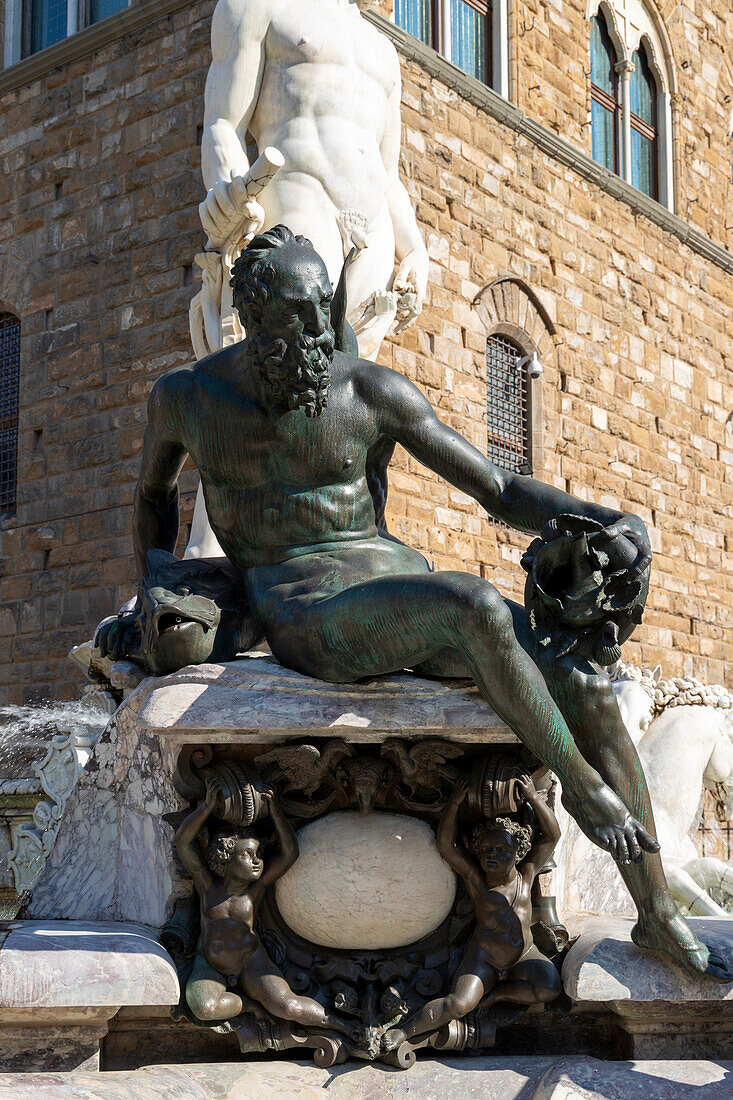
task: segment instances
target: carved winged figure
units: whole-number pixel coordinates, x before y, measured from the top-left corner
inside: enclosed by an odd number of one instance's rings
[[[257,757],[258,767],[284,796],[295,790],[307,800],[282,798],[290,811],[304,817],[314,816],[331,806],[340,793],[338,784],[334,777],[335,768],[345,758],[353,755],[354,749],[343,741],[335,740],[327,743],[322,750],[311,744],[279,747]],[[330,777],[332,789],[317,801],[312,800],[318,791]]]
[[[447,762],[462,756],[464,751],[460,746],[436,739],[421,741],[409,746],[406,742],[395,739],[385,742],[382,748],[382,755],[392,763],[401,779],[402,784],[410,791],[408,799],[398,790],[398,796],[406,806],[418,804],[426,808],[439,808],[443,800],[432,800],[429,807],[424,805],[417,797],[419,790],[435,791],[441,784],[435,780],[445,779],[453,786],[459,777],[459,771]]]

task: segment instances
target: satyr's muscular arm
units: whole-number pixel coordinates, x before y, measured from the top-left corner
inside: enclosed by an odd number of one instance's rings
[[[274,826],[279,847],[279,853],[268,860],[262,875],[253,888],[254,895],[258,896],[265,888],[281,878],[296,861],[299,853],[297,838],[294,830],[284,815],[275,794],[267,787],[262,796],[269,806],[271,819]]]
[[[218,0],[212,19],[212,48],[213,60],[206,80],[204,130],[202,140],[202,172],[207,190],[221,181],[228,182],[236,177],[245,175],[250,167],[244,145],[244,137],[258,99],[265,61],[264,43],[269,21],[264,0]]]
[[[537,535],[548,521],[566,512],[594,519],[608,528],[619,526],[617,533],[626,533],[644,552],[648,553],[648,539],[644,525],[638,517],[578,499],[537,479],[498,468],[464,438],[439,420],[425,397],[412,383],[396,372],[371,366],[360,373],[360,388],[375,412],[380,431],[402,445],[416,458],[461,491],[473,497],[489,514],[516,529]]]
[[[135,495],[133,526],[133,536],[138,576],[143,577],[147,571],[146,555],[149,550],[158,548],[173,552],[177,540],[179,524],[178,495],[178,479],[186,457],[186,451],[178,436],[175,424],[180,389],[188,389],[188,379],[176,375],[166,375],[154,387],[148,403],[148,424],[145,435],[141,468]]]
[[[197,839],[205,823],[211,815],[213,806],[213,798],[207,791],[207,797],[181,824],[175,834],[175,842],[179,855],[184,866],[190,873],[198,890],[202,892],[208,890],[212,883],[212,874],[202,858],[198,845]]]

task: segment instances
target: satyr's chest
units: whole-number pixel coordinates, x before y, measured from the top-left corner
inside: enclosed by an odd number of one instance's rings
[[[331,417],[309,419],[300,411],[282,416],[275,425],[270,425],[270,435],[263,450],[264,467],[268,481],[294,488],[311,488],[349,482],[363,473],[365,454],[363,442],[357,434],[334,430]]]

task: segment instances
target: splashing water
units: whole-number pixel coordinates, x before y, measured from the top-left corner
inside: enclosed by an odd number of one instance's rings
[[[33,765],[42,761],[54,736],[74,733],[81,744],[94,744],[108,723],[111,711],[101,693],[92,692],[80,700],[62,703],[46,703],[37,705],[0,707],[0,781],[29,777],[34,774]]]

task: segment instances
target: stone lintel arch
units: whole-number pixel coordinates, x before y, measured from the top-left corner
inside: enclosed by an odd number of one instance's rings
[[[547,310],[533,290],[520,277],[506,276],[495,280],[480,291],[473,303],[486,329],[487,336],[500,333],[516,339],[526,355],[536,352],[540,360],[554,355],[554,340],[557,330]]]
[[[513,276],[504,276],[495,280],[482,289],[472,303],[484,326],[487,340],[492,336],[505,336],[526,356],[536,355],[543,367],[557,368],[555,346],[559,341],[556,327],[547,310],[531,287],[520,278]],[[545,417],[548,395],[550,403],[554,401],[555,387],[544,384],[544,376],[529,379],[530,392],[529,409],[530,421],[531,465],[536,476],[547,477],[551,472],[546,467],[545,428]]]
[[[599,14],[603,16],[617,56],[617,63],[630,61],[630,56],[623,31],[620,25],[617,12],[608,0],[589,0],[586,16],[589,21]]]
[[[34,291],[31,269],[31,265],[15,253],[0,251],[0,311],[14,313],[22,321],[29,311]]]
[[[632,53],[645,38],[649,41],[649,59],[651,64],[653,55],[660,73],[661,85],[659,89],[672,95],[677,93],[678,86],[673,46],[658,4],[653,0],[636,0],[636,4],[645,11],[651,25],[648,29],[637,32],[630,36],[629,43]]]
[[[648,58],[658,84],[660,94],[674,95],[678,89],[675,60],[671,40],[660,12],[654,0],[587,0],[586,17],[589,21],[600,12],[604,17],[613,42],[619,56],[618,61],[630,62],[633,54],[643,43],[646,48]]]

